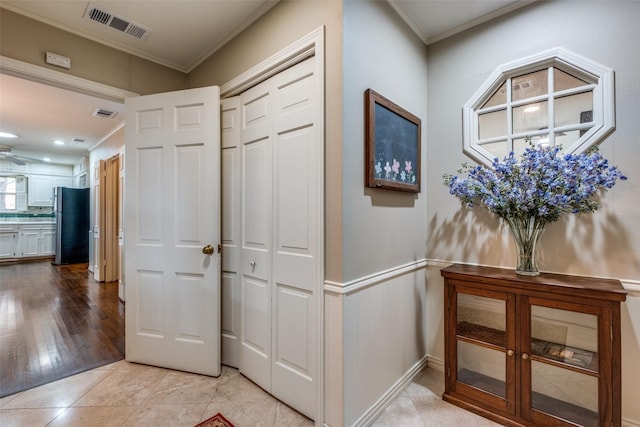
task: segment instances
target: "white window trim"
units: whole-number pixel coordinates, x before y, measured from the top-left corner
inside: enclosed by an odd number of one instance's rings
[[[4,174],[0,174],[0,177],[7,178],[16,178],[16,192],[1,192],[0,195],[4,196],[5,194],[15,195],[15,209],[0,209],[0,213],[7,213],[12,214],[19,213],[27,211],[27,206],[26,177],[22,175]]]
[[[586,81],[595,82],[593,90],[593,126],[573,144],[569,147],[565,147],[564,152],[579,154],[600,143],[615,129],[614,70],[563,48],[559,47],[502,65],[494,71],[463,107],[463,152],[476,161],[490,167],[493,162],[495,156],[477,143],[478,127],[478,118],[477,111],[507,79],[532,72],[552,66],[556,67]]]

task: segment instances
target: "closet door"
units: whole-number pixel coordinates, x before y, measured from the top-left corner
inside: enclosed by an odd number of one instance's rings
[[[271,280],[272,246],[272,132],[273,113],[271,90],[272,84],[268,81],[253,88],[241,95],[242,123],[241,135],[242,147],[242,221],[241,229],[242,241],[240,264],[242,303],[242,345],[240,370],[253,381],[267,391],[271,391]]]
[[[315,73],[315,58],[311,58],[281,73],[274,78],[273,101],[274,120],[273,147],[273,285],[272,292],[273,304],[272,327],[272,394],[311,418],[315,418],[317,350],[317,302],[319,257],[320,177],[317,158],[320,154],[317,125],[314,121],[318,116],[319,100]]]
[[[321,115],[321,93],[315,72],[315,58],[310,58],[280,73],[241,95],[242,125],[242,245],[240,259],[242,294],[241,372],[282,401],[311,418],[315,418],[317,381],[317,348],[319,268],[321,217],[321,175],[322,142],[316,123]]]
[[[241,145],[240,96],[221,100],[221,111],[222,151],[221,160],[222,176],[221,180],[222,190],[222,221],[221,225],[222,245],[222,276],[221,280],[222,308],[222,363],[236,368],[240,366],[241,306],[242,296],[239,269],[240,250],[241,208],[241,189],[242,167]]]

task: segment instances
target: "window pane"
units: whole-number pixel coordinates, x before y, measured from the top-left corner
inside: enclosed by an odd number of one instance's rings
[[[519,107],[513,108],[513,132],[518,133],[539,130],[548,128],[548,121],[547,117],[548,102],[544,101],[525,105]]]
[[[593,95],[591,91],[582,93],[559,98],[555,100],[555,126],[561,126],[581,123],[581,119],[584,115],[582,114],[593,110]]]
[[[16,195],[14,194],[4,194],[0,193],[0,210],[16,210]]]
[[[531,305],[531,338],[549,344],[554,344],[567,351],[565,362],[577,366],[585,367],[585,365],[590,365],[593,360],[597,358],[598,342],[598,319],[596,315],[535,305]],[[579,352],[584,351],[591,353],[585,356]],[[597,363],[593,369],[598,370]],[[589,357],[588,362],[584,357]]]
[[[520,157],[524,153],[525,149],[531,147],[531,143],[533,144],[540,143],[544,143],[544,136],[540,137],[537,137],[534,139],[530,143],[526,141],[525,138],[518,138],[513,140],[513,150],[516,157]],[[547,139],[548,142],[548,138]]]
[[[506,397],[506,387],[505,382],[506,372],[505,368],[506,360],[506,301],[499,299],[468,294],[460,292],[457,297],[457,367],[458,381],[465,383],[488,392],[502,397]],[[497,348],[492,349],[466,342],[468,340],[481,340]]]
[[[16,210],[16,185],[17,181],[15,177],[0,177],[0,210]]]
[[[485,103],[481,108],[485,108],[497,105],[506,104],[506,81],[500,87]]]
[[[489,152],[492,156],[497,158],[502,159],[509,154],[509,149],[507,141],[504,141],[481,144],[481,146]]]
[[[506,109],[478,115],[478,137],[480,140],[485,139],[503,136],[506,136],[507,132],[507,120]]]
[[[587,85],[588,83],[569,74],[561,70],[554,68],[554,89],[556,92],[568,89],[575,88]]]
[[[492,332],[502,337],[502,343],[493,343],[497,345],[504,346],[504,332],[506,329],[506,305],[504,300],[462,293],[459,293],[457,300],[457,310],[458,334],[465,335],[465,331],[472,333],[479,331],[484,334]]]
[[[3,192],[16,192],[16,178],[12,177],[4,177],[0,176],[0,191]]]
[[[522,100],[536,96],[543,95],[548,93],[548,73],[547,68],[539,71],[512,78],[512,101]]]
[[[506,353],[490,349],[462,341],[457,341],[457,352],[458,356],[457,361],[457,379],[461,382],[495,395],[506,398]]]
[[[555,134],[555,144],[560,145],[565,149],[569,148],[572,144],[576,142],[579,138],[585,131],[580,129],[580,131],[576,130],[577,131],[570,131],[560,132]]]
[[[532,361],[531,368],[532,391],[531,389],[532,407],[543,412],[572,421],[581,426],[595,427],[599,426],[598,401],[598,378],[536,361]]]

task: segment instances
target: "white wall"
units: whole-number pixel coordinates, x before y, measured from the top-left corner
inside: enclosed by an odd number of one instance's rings
[[[427,217],[428,233],[427,256],[432,260],[514,267],[515,255],[511,238],[503,225],[480,208],[465,210],[442,183],[442,173],[455,172],[466,159],[462,152],[461,108],[498,65],[556,47],[563,47],[614,69],[616,85],[616,130],[600,145],[600,152],[626,174],[630,180],[620,182],[601,199],[603,207],[593,215],[568,216],[548,227],[541,241],[540,268],[546,271],[621,279],[631,289],[640,289],[640,207],[637,199],[640,192],[640,119],[638,107],[640,95],[640,48],[637,41],[640,36],[640,2],[614,1],[583,1],[578,8],[575,2],[558,1],[535,3],[503,17],[430,46],[428,52],[427,194],[429,198]],[[640,294],[635,293],[622,306],[623,366],[623,418],[628,425],[640,425],[640,407],[636,404],[640,391]],[[429,312],[429,355],[441,360],[443,353],[441,313]],[[438,272],[439,264],[435,262],[428,275],[428,301],[442,300],[442,281]]]
[[[421,363],[426,353],[425,292],[424,261],[425,257],[426,211],[425,173],[421,175],[423,191],[418,194],[367,188],[364,183],[364,93],[369,87],[422,119],[423,124],[422,143],[422,163],[425,163],[424,130],[426,123],[426,48],[389,6],[386,2],[345,1],[343,5],[343,60],[342,213],[342,238],[343,268],[342,293],[340,297],[327,299],[327,314],[334,305],[343,307],[344,413],[341,419],[326,418],[330,425],[349,425],[366,423],[369,416],[377,410],[376,402],[391,393],[395,383],[407,375],[411,368]],[[328,378],[327,391],[332,391],[334,378]]]

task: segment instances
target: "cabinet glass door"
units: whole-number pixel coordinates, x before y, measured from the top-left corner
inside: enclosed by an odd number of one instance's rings
[[[506,348],[507,344],[506,323],[506,300],[459,292],[457,298],[457,381],[480,391],[505,399],[507,398],[507,389]]]
[[[530,313],[531,329],[530,339],[531,377],[531,408],[547,414],[571,421],[584,426],[599,426],[598,382],[599,372],[598,335],[598,314],[573,311],[532,304]]]

